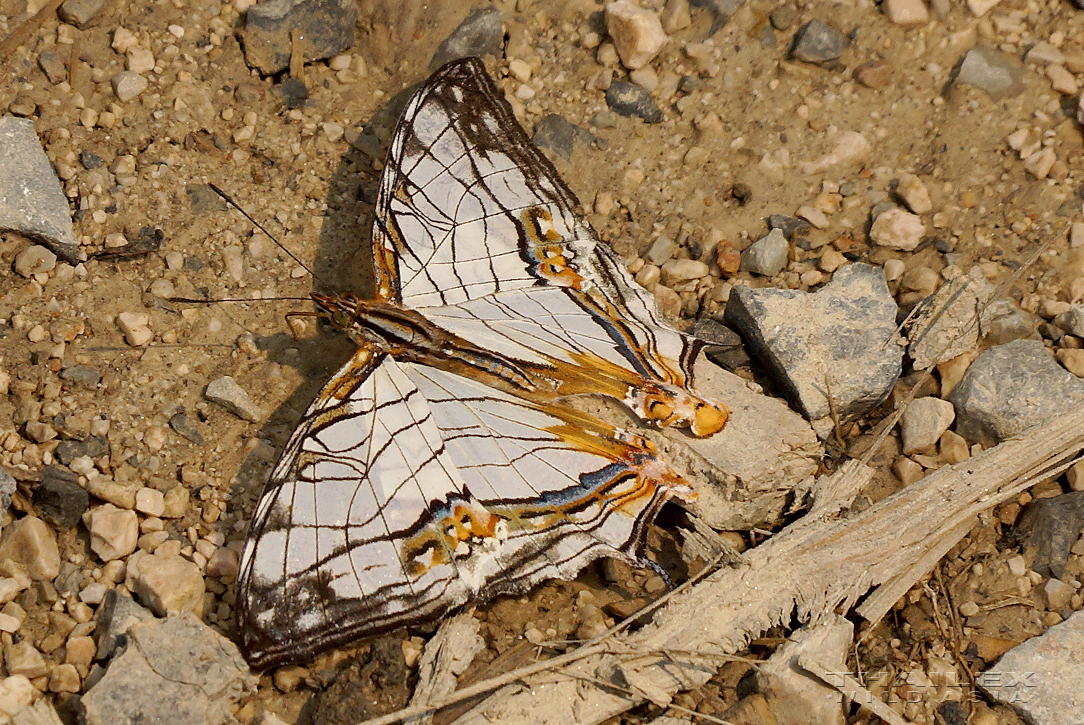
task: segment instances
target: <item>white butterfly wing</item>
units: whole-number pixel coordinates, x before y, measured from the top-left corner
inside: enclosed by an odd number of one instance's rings
[[[242,558],[238,595],[242,651],[254,666],[263,667],[301,659],[357,638],[437,616],[470,600],[482,601],[502,592],[520,591],[550,577],[569,578],[597,556],[639,557],[643,529],[668,495],[690,493],[646,443],[585,415],[553,406],[535,405],[457,375],[362,351],[327,384],[293,435],[256,511]]]
[[[546,157],[531,143],[480,60],[466,58],[438,70],[411,99],[394,134],[376,202],[374,234],[378,295],[415,308],[455,304],[491,293],[538,284],[546,249],[559,239],[570,252],[588,253],[595,243],[594,231],[573,210],[578,202]]]

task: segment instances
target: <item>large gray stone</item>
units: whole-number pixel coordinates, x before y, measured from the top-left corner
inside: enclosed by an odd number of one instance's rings
[[[78,249],[67,200],[30,120],[11,116],[0,117],[0,230],[14,231],[39,241],[63,259],[73,263],[85,260],[85,255]]]
[[[1035,637],[1008,651],[993,667],[977,675],[976,680],[979,687],[992,698],[1013,707],[1032,725],[1073,725],[1080,722],[1080,714],[1084,712],[1084,661],[1079,654],[1084,651],[1084,612],[1076,612],[1063,622],[1050,628],[1045,634]]]
[[[825,437],[831,431],[834,415],[843,423],[869,410],[887,396],[902,370],[903,351],[895,333],[897,307],[888,289],[881,267],[854,263],[838,270],[830,283],[814,293],[780,289],[757,289],[735,286],[725,312],[725,322],[742,336],[750,356],[770,374],[785,397],[812,422],[819,435]]]
[[[1025,70],[1023,64],[1014,58],[994,49],[979,47],[975,47],[966,53],[959,65],[954,82],[970,85],[985,91],[994,101],[1018,95],[1025,89]]]
[[[978,357],[949,396],[956,409],[957,416],[956,429],[962,436],[987,446],[994,445],[1084,403],[1084,382],[1061,367],[1040,341],[1020,339],[991,348]]]
[[[253,688],[256,680],[234,644],[189,613],[133,625],[129,630],[127,646],[111,660],[105,674],[82,698],[86,725],[112,725],[116,723],[157,722],[175,725],[215,725],[233,722],[232,709],[242,693]]]

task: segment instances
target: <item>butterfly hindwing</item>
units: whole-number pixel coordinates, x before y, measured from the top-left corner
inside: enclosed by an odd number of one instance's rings
[[[255,514],[242,562],[239,593],[242,647],[249,661],[259,667],[300,659],[358,638],[440,615],[469,600],[483,601],[503,592],[519,592],[547,578],[570,578],[592,559],[607,555],[638,561],[643,528],[668,495],[689,493],[647,443],[583,414],[555,406],[533,404],[460,376],[362,351],[365,361],[354,369],[365,377],[352,384],[345,375],[333,378],[298,426]]]

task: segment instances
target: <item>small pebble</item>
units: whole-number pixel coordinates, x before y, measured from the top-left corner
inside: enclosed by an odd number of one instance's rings
[[[154,334],[149,325],[150,319],[147,313],[123,312],[117,315],[117,324],[128,344],[138,348],[145,345],[152,339]]]
[[[932,204],[927,186],[914,174],[904,174],[900,177],[896,192],[911,211],[916,214],[923,214],[932,211]]]
[[[123,71],[118,73],[112,78],[111,83],[114,93],[120,101],[126,102],[134,98],[143,92],[148,87],[148,81],[144,77],[133,71]]]
[[[889,20],[895,24],[907,26],[921,25],[926,23],[929,19],[929,15],[923,0],[884,0],[883,9]]]
[[[903,251],[912,251],[919,245],[925,232],[925,228],[918,216],[899,209],[890,209],[878,215],[872,226],[869,239],[878,245]]]
[[[626,0],[616,0],[605,5],[605,17],[607,28],[623,64],[631,70],[640,68],[652,60],[659,52],[668,39],[659,18],[654,12],[641,8]]]
[[[14,266],[15,271],[24,278],[29,278],[33,275],[52,271],[56,266],[57,256],[45,246],[34,245],[25,248],[15,257]]]
[[[800,206],[795,214],[799,218],[804,219],[818,229],[825,229],[829,224],[829,220],[823,211],[815,207],[809,206]]]

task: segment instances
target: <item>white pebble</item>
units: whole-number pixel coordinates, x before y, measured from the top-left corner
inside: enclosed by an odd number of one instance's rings
[[[881,213],[873,223],[870,233],[871,240],[876,244],[889,248],[904,251],[913,251],[921,241],[926,229],[918,216],[900,209],[890,209]]]

